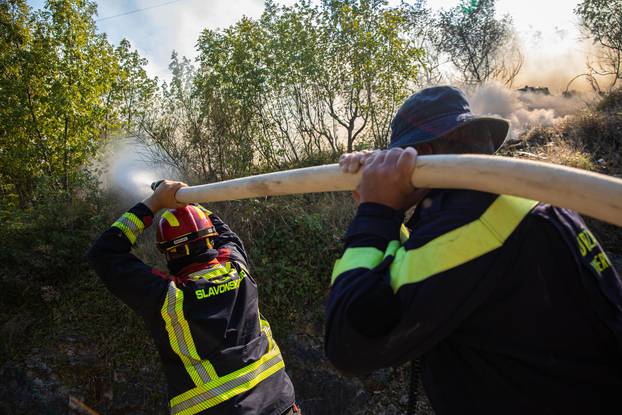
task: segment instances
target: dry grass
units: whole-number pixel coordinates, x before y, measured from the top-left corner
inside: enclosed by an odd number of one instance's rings
[[[578,144],[590,154],[591,158],[599,164],[600,171],[607,174],[614,175],[618,177],[622,177],[622,107],[619,112],[590,112],[582,113],[566,121],[563,126],[565,132],[568,136],[569,140]]]
[[[593,110],[586,110],[569,117],[553,126],[547,127],[534,127],[521,133],[518,141],[506,147],[503,151],[504,155],[543,161],[570,166],[616,176],[622,177],[622,90],[617,90],[604,97]]]
[[[622,88],[612,91],[603,97],[603,98],[598,104],[596,108],[598,112],[616,113],[620,114],[622,111]]]
[[[585,148],[576,142],[565,139],[556,127],[536,127],[529,130],[522,135],[520,142],[507,149],[505,155],[525,159],[548,162],[577,168],[587,170],[598,171],[598,161],[594,161]]]

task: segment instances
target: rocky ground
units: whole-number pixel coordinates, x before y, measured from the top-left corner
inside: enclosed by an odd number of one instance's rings
[[[146,366],[135,372],[113,367],[122,362],[105,362],[98,359],[97,347],[84,339],[72,337],[50,339],[49,347],[31,350],[23,362],[11,361],[4,363],[0,370],[0,414],[89,414],[88,409],[75,402],[81,402],[99,413],[112,414],[166,414],[165,381],[157,364]],[[305,414],[397,415],[406,413],[408,401],[408,367],[381,370],[363,378],[347,378],[338,374],[323,356],[321,336],[305,334],[291,334],[281,345],[289,373],[295,384],[298,401]],[[87,381],[82,380],[84,373],[91,373]]]
[[[3,362],[0,368],[0,414],[92,414],[80,402],[102,414],[167,414],[165,381],[156,359],[136,369],[125,367],[121,359],[102,356],[99,345],[85,337],[75,336],[57,336],[46,339],[45,345],[24,352],[22,360],[11,360]],[[324,356],[321,332],[321,327],[306,327],[305,332],[291,334],[280,340],[288,371],[295,384],[298,402],[306,414],[398,415],[407,413],[409,395],[410,365],[397,368],[383,369],[361,378],[348,378],[337,373]],[[433,413],[425,401],[419,401],[417,414],[429,414]],[[618,269],[622,269],[622,255],[609,252],[609,256]],[[419,383],[419,395],[423,394]]]

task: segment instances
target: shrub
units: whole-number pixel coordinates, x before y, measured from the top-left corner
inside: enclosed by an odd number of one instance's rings
[[[601,112],[622,112],[622,88],[618,88],[607,93],[597,105],[596,109]]]
[[[217,214],[240,236],[250,257],[252,274],[258,282],[262,309],[278,336],[295,327],[302,332],[304,327],[308,327],[317,332],[321,325],[323,305],[329,285],[332,266],[342,247],[340,239],[354,212],[353,204],[349,195],[345,193],[314,194],[218,203],[208,206]]]

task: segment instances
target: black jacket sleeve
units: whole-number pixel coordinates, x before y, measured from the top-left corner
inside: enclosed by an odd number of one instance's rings
[[[222,219],[212,212],[209,212],[209,217],[217,232],[218,236],[213,239],[214,248],[218,250],[220,258],[228,258],[236,262],[241,263],[244,268],[248,269],[249,265],[248,257],[241,239],[230,228]]]
[[[343,372],[357,374],[367,373],[378,368],[400,364],[424,353],[454,330],[474,306],[482,279],[496,259],[497,249],[491,249],[461,260],[460,256],[471,248],[464,249],[459,244],[470,245],[470,241],[463,238],[463,229],[473,223],[479,224],[480,211],[467,209],[447,210],[429,216],[418,222],[407,240],[400,240],[400,228],[403,217],[402,213],[383,205],[364,203],[360,207],[346,234],[344,255],[335,264],[326,311],[327,315],[325,342],[325,351],[330,361]],[[476,237],[495,239],[496,235],[486,233]]]
[[[153,214],[143,203],[138,203],[122,216],[95,241],[87,254],[88,261],[110,291],[136,312],[143,315],[161,307],[168,283],[165,273],[154,268],[148,266],[130,252],[132,247],[140,233],[153,222]]]
[[[346,234],[344,255],[336,262],[331,280],[331,288],[326,309],[327,317],[325,339],[325,349],[327,357],[336,367],[344,372],[357,374],[369,371],[371,366],[379,367],[386,358],[378,355],[381,345],[394,329],[400,319],[401,311],[399,303],[393,294],[388,279],[388,267],[390,260],[383,257],[391,241],[398,240],[403,213],[382,205],[365,203],[359,206],[357,213]],[[372,362],[365,362],[371,358]]]

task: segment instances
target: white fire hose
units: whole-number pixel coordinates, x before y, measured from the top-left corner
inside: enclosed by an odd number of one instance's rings
[[[411,179],[414,186],[420,188],[439,188],[470,189],[493,193],[511,195],[527,198],[574,210],[578,212],[622,227],[622,179],[568,167],[539,162],[496,156],[468,155],[432,155],[419,157]],[[319,192],[355,190],[362,173],[352,174],[342,173],[337,163],[252,176],[219,182],[182,188],[176,193],[176,199],[181,203],[222,201],[271,196]]]

